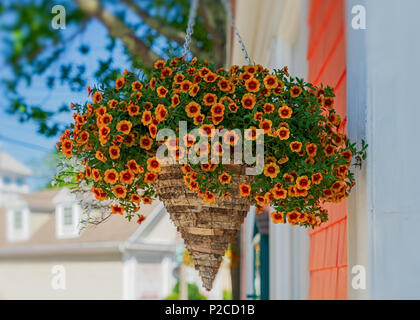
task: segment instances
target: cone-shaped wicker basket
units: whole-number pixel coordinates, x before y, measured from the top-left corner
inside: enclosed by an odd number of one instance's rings
[[[232,177],[229,191],[232,195],[228,198],[217,198],[216,203],[206,203],[195,192],[190,190],[184,183],[181,165],[164,165],[155,184],[158,195],[169,213],[172,220],[185,241],[185,245],[190,254],[202,280],[204,288],[211,290],[216,275],[220,266],[221,262],[229,243],[235,239],[250,207],[251,199],[240,196],[239,185],[244,182],[251,185],[253,177],[245,174],[245,165],[224,165],[224,171],[231,173]]]

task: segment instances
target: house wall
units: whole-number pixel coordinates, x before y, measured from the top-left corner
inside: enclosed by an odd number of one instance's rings
[[[346,61],[345,12],[345,0],[311,0],[308,20],[309,28],[309,39],[307,56],[309,67],[308,81],[316,85],[332,86],[336,95],[334,108],[344,121],[347,115],[346,104],[346,74],[347,70]],[[329,221],[318,228],[310,231],[310,256],[309,260],[310,282],[309,299],[347,299],[347,204],[345,200],[338,204],[329,204],[325,206],[329,211]]]
[[[122,283],[123,266],[120,255],[111,256],[104,256],[56,257],[21,260],[1,259],[0,263],[0,299],[121,299],[123,290]],[[64,279],[65,285],[65,289],[54,289],[54,284],[57,284],[58,279]],[[64,277],[60,278],[59,274],[63,276],[62,270],[64,270]]]
[[[366,225],[361,231],[351,230],[350,239],[354,246],[353,251],[367,251],[367,260],[354,253],[351,257],[355,264],[363,264],[367,273],[367,287],[368,297],[374,299],[420,299],[420,278],[418,274],[420,267],[420,256],[416,245],[420,242],[420,235],[418,228],[420,221],[420,213],[418,202],[420,192],[418,162],[420,155],[418,125],[420,114],[418,94],[420,66],[420,43],[418,35],[420,24],[418,17],[420,2],[416,0],[395,1],[391,0],[369,0],[365,1],[348,1],[348,11],[353,5],[360,4],[364,5],[367,15],[367,25],[365,30],[349,30],[349,52],[359,52],[360,59],[352,61],[353,72],[348,94],[359,98],[350,100],[354,109],[354,117],[360,119],[359,124],[355,124],[352,132],[356,135],[365,133],[368,145],[368,158],[365,164],[366,172],[364,194],[366,198],[366,206],[362,207],[354,228]],[[354,297],[363,297],[364,290],[351,290]],[[353,16],[350,10],[349,19]],[[366,239],[364,244],[360,239]]]

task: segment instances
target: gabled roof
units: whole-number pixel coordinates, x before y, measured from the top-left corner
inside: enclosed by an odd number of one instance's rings
[[[0,151],[0,172],[3,173],[10,173],[21,176],[28,176],[32,175],[32,171],[27,167],[23,164],[14,158],[9,154],[3,151]]]
[[[133,242],[148,230],[156,225],[156,220],[169,217],[160,201],[155,200],[149,205],[143,205],[139,212],[147,217],[143,224],[139,226],[133,219],[130,223],[126,218],[119,215],[113,215],[106,221],[97,225],[90,225],[83,231],[79,237],[61,239],[56,237],[56,226],[55,207],[52,208],[50,219],[25,241],[13,242],[6,241],[6,213],[4,208],[0,209],[0,256],[36,256],[50,254],[63,254],[100,253],[104,252],[111,253],[118,253],[123,249],[131,249],[125,246]],[[29,206],[41,208],[42,207],[46,208],[52,204],[43,203],[42,198],[47,199],[51,203],[56,196],[60,193],[60,190],[50,190],[27,195],[24,195]],[[174,250],[174,244],[162,243],[148,243],[135,249],[150,251],[156,250],[169,252]],[[39,197],[39,201],[36,201],[37,196]]]
[[[49,189],[45,190],[37,191],[36,192],[25,194],[20,195],[26,202],[31,212],[47,212],[52,213],[55,209],[55,205],[53,202],[54,197],[59,193],[59,189]]]

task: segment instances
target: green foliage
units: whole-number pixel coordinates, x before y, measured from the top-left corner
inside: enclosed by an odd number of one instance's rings
[[[188,300],[207,300],[207,298],[199,292],[199,289],[197,285],[189,283],[188,286]],[[164,298],[164,300],[179,300],[179,280],[175,285],[172,292],[168,297]]]

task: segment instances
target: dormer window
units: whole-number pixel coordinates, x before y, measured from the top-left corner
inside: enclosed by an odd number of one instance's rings
[[[29,209],[24,207],[20,208],[11,208],[7,210],[7,237],[8,241],[23,241],[29,239]]]
[[[67,238],[78,237],[79,233],[80,206],[73,202],[58,204],[56,208],[56,232],[57,238]]]

